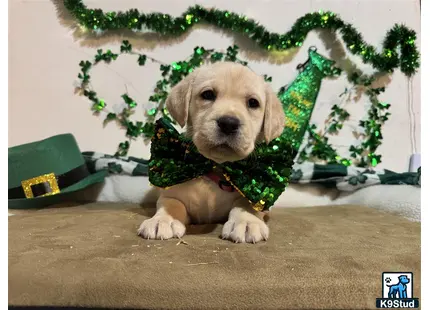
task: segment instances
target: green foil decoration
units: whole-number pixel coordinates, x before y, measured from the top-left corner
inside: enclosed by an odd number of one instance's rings
[[[418,70],[420,57],[416,42],[416,35],[415,31],[403,25],[395,24],[386,34],[379,49],[365,42],[362,36],[354,26],[344,21],[335,13],[328,11],[309,13],[297,19],[289,31],[280,34],[271,32],[257,22],[243,15],[239,15],[233,12],[213,8],[207,9],[199,5],[191,7],[177,17],[161,13],[142,13],[135,9],[131,9],[125,12],[105,12],[100,9],[87,7],[82,0],[63,0],[64,6],[82,28],[98,34],[112,30],[131,30],[135,32],[154,32],[167,37],[177,37],[189,31],[197,24],[208,24],[247,37],[261,47],[269,51],[283,51],[301,47],[309,32],[319,29],[325,29],[337,33],[342,39],[349,52],[360,57],[364,63],[370,64],[376,71],[372,76],[366,76],[353,72],[348,74],[348,78],[355,86],[365,87],[372,105],[364,119],[359,124],[365,133],[361,135],[361,143],[350,147],[350,159],[340,157],[335,149],[328,141],[327,135],[337,134],[350,114],[341,108],[332,111],[328,119],[329,127],[321,135],[314,124],[307,127],[309,138],[297,159],[301,162],[308,160],[332,163],[341,163],[347,166],[352,164],[363,167],[374,167],[381,162],[381,156],[375,152],[382,142],[382,127],[390,115],[387,110],[390,106],[380,102],[377,96],[385,89],[372,89],[371,85],[377,75],[393,72],[397,67],[407,76],[411,76]],[[121,53],[138,55],[137,63],[143,67],[148,60],[159,62],[163,78],[157,82],[156,93],[148,100],[158,105],[147,112],[148,120],[142,127],[141,122],[132,122],[129,118],[136,104],[134,100],[127,102],[128,107],[118,114],[109,113],[104,123],[115,120],[126,129],[128,144],[120,143],[117,154],[127,155],[130,142],[139,136],[150,137],[154,132],[154,121],[159,115],[170,118],[163,103],[168,95],[168,88],[173,86],[192,70],[208,59],[213,62],[220,61],[235,61],[247,66],[247,61],[238,60],[238,46],[229,47],[226,53],[206,50],[197,46],[190,60],[168,64],[163,64],[152,58],[134,53],[131,44],[124,40],[120,49]],[[92,110],[97,114],[105,111],[107,105],[89,86],[91,67],[101,61],[108,63],[117,59],[118,55],[109,50],[104,53],[99,49],[93,63],[87,61],[80,63],[82,71],[79,76],[83,93],[92,103]],[[272,81],[267,76],[266,81]]]
[[[309,51],[309,60],[303,65],[299,67],[301,71],[295,80],[287,89],[280,91],[278,95],[282,103],[285,114],[285,127],[282,135],[268,144],[258,144],[251,155],[240,161],[218,164],[200,154],[191,141],[183,135],[180,135],[167,119],[163,118],[156,121],[155,133],[151,145],[151,158],[149,164],[149,180],[155,186],[164,188],[176,185],[202,176],[215,169],[221,171],[228,182],[252,204],[255,210],[261,211],[270,209],[288,185],[292,167],[307,128],[318,94],[323,77],[340,75],[340,69],[334,67],[334,62],[325,58],[317,53],[312,47]]]
[[[309,32],[318,29],[326,29],[339,32],[346,46],[351,53],[360,57],[364,62],[372,65],[375,70],[383,72],[390,72],[399,67],[405,75],[410,76],[414,74],[419,67],[419,53],[415,44],[416,38],[416,32],[403,25],[395,24],[387,33],[382,45],[382,50],[379,54],[376,48],[364,41],[359,31],[350,24],[344,21],[335,13],[328,11],[309,13],[297,19],[289,31],[284,33],[274,33],[269,31],[263,26],[246,16],[237,14],[233,12],[213,8],[207,9],[199,5],[194,6],[189,8],[178,17],[174,17],[164,13],[142,13],[135,9],[131,9],[125,12],[105,12],[100,9],[87,7],[82,0],[64,0],[64,6],[80,25],[92,31],[99,32],[111,30],[127,29],[134,31],[150,31],[167,36],[176,37],[188,31],[197,24],[207,24],[240,34],[255,42],[261,47],[269,51],[276,50],[281,51],[301,47]],[[122,51],[131,51],[131,46],[123,45]]]

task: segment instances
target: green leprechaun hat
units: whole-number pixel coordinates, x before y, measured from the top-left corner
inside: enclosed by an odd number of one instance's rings
[[[39,141],[8,148],[8,207],[11,209],[20,209],[39,208],[65,201],[69,198],[68,194],[78,191],[96,183],[102,182],[107,175],[107,171],[103,170],[93,174],[88,171],[87,166],[75,139],[72,134],[61,134]]]

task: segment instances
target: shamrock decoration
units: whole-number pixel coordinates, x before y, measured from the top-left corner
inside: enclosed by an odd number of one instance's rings
[[[348,183],[355,186],[359,184],[364,184],[368,178],[365,174],[365,172],[361,172],[363,173],[359,173],[357,176],[353,176],[348,179]]]
[[[303,173],[301,169],[297,169],[296,171],[294,168],[290,177],[290,181],[296,183],[303,177]]]
[[[108,163],[108,169],[109,173],[118,174],[122,172],[123,170],[121,165],[116,163]]]

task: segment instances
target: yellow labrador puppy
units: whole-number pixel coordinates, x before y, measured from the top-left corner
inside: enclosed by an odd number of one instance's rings
[[[166,105],[171,115],[181,127],[187,126],[186,133],[192,140],[202,155],[218,163],[237,161],[245,158],[252,153],[257,142],[264,141],[268,143],[282,133],[284,126],[284,114],[281,103],[269,85],[262,78],[243,65],[229,62],[221,62],[198,68],[174,87],[166,101]],[[222,237],[237,242],[246,242],[255,243],[268,238],[269,229],[264,220],[265,213],[254,211],[248,200],[243,197],[228,184],[220,173],[215,172],[206,176],[182,183],[161,191],[157,204],[157,212],[151,219],[145,220],[140,226],[137,233],[144,238],[155,239],[181,238],[186,232],[185,224],[217,223],[225,222],[222,232]]]

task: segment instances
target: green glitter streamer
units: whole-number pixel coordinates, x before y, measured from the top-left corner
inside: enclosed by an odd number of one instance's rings
[[[374,47],[364,41],[361,34],[351,24],[347,23],[334,13],[329,11],[323,11],[307,14],[297,19],[289,31],[281,34],[271,32],[257,22],[245,16],[232,12],[215,9],[206,9],[199,5],[194,6],[189,8],[178,17],[173,17],[167,14],[159,13],[142,13],[135,9],[131,9],[125,12],[105,12],[100,9],[90,9],[80,0],[64,0],[65,7],[81,26],[94,31],[102,31],[124,29],[139,31],[146,29],[163,35],[176,36],[183,34],[199,23],[203,23],[240,34],[250,39],[266,50],[276,50],[281,51],[302,46],[309,32],[318,29],[326,29],[339,32],[345,44],[351,53],[360,56],[364,63],[369,63],[377,70],[383,72],[390,72],[399,67],[405,75],[410,76],[414,74],[419,67],[419,53],[415,44],[416,38],[416,32],[404,26],[396,24],[388,31],[383,42],[382,50],[379,54]]]

